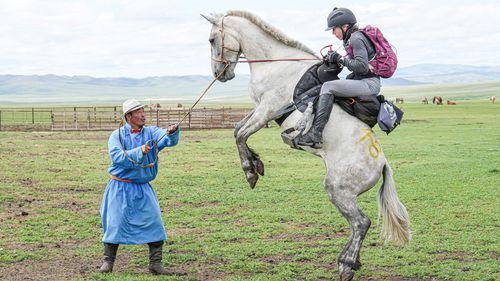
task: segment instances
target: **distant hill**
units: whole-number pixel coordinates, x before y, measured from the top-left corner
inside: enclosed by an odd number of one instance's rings
[[[419,101],[425,96],[430,102],[433,96],[440,96],[446,100],[488,100],[490,96],[496,95],[494,96],[500,97],[500,80],[495,81],[468,83],[442,84],[430,84],[413,86],[383,87],[380,93],[387,97],[402,97],[406,100],[413,101]]]
[[[161,102],[170,101],[174,102],[191,101],[200,94],[213,78],[209,76],[194,75],[190,76],[173,76],[151,77],[141,79],[125,78],[96,78],[88,76],[25,75],[0,75],[0,104],[32,103],[49,103],[53,104],[62,103],[90,103],[99,104],[120,102],[127,98],[148,99],[157,99]],[[249,101],[247,92],[249,75],[242,75],[225,84],[218,83],[214,85],[206,99],[222,99],[230,101],[234,99],[245,99]]]
[[[0,106],[19,104],[90,104],[116,104],[128,98],[134,97],[142,100],[151,99],[151,102],[172,102],[193,101],[205,88],[212,79],[211,76],[192,75],[184,76],[161,76],[138,79],[122,77],[114,78],[98,78],[87,76],[58,76],[49,74],[47,75],[0,75]],[[415,92],[415,99],[422,94],[418,92],[438,91],[438,89],[457,89],[452,92],[465,98],[484,97],[491,94],[498,94],[498,86],[500,82],[500,66],[480,66],[429,64],[421,64],[398,69],[393,78],[387,79],[382,79],[384,94],[397,96],[401,92]],[[227,102],[250,102],[248,95],[248,90],[249,75],[237,75],[236,78],[226,83],[216,83],[204,101]],[[462,83],[477,83],[486,81],[499,81],[488,83],[472,84],[465,87]],[[444,86],[444,84],[455,84],[461,83],[457,86]],[[482,90],[483,86],[487,88]]]
[[[401,78],[418,83],[463,83],[487,81],[500,80],[500,66],[479,66],[459,65],[437,64],[420,64],[412,66],[401,68],[397,70],[394,76],[396,78]],[[387,79],[388,82],[393,79]]]

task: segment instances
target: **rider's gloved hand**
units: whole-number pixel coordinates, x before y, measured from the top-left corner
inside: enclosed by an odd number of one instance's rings
[[[341,59],[342,58],[340,54],[339,54],[335,51],[330,51],[324,56],[323,61],[328,65],[340,65]]]

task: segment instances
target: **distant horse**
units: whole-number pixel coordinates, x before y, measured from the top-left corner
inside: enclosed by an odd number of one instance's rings
[[[447,104],[450,105],[456,105],[457,103],[456,102],[447,100]]]
[[[440,96],[434,96],[433,99],[433,104],[442,105],[442,97]]]
[[[401,97],[397,97],[396,100],[396,104],[400,103],[401,104],[402,104],[404,103],[404,99]]]
[[[161,107],[162,106],[158,103],[154,104],[150,104],[150,108],[153,110],[159,110]]]
[[[255,109],[237,124],[234,132],[239,153],[242,169],[251,188],[256,185],[259,175],[264,175],[264,166],[258,155],[247,144],[248,138],[263,127],[276,116],[277,111],[291,102],[295,86],[303,74],[319,59],[312,50],[301,43],[290,38],[255,15],[244,11],[230,11],[226,15],[214,14],[210,16],[203,16],[213,25],[209,38],[211,46],[213,76],[223,83],[235,77],[234,70],[242,53],[250,61],[260,60],[250,65],[251,75],[249,89],[250,96],[256,105]],[[362,242],[371,224],[370,220],[360,209],[357,202],[357,196],[367,191],[375,185],[382,175],[384,179],[378,194],[379,207],[384,217],[383,236],[389,240],[404,243],[410,240],[408,212],[398,198],[395,187],[392,171],[383,153],[379,142],[370,127],[358,119],[344,112],[338,105],[334,105],[330,119],[326,125],[323,135],[324,141],[322,149],[314,149],[310,147],[301,148],[320,157],[325,162],[326,172],[324,187],[331,201],[351,225],[351,234],[348,242],[338,258],[340,281],[351,280],[354,275],[353,271],[361,268],[360,253]],[[285,129],[294,127],[302,116],[301,112],[295,111],[280,125]],[[268,61],[272,59],[295,59],[293,58],[310,59],[298,61]]]
[[[490,101],[494,104],[496,100],[496,96],[491,96],[490,99]]]
[[[428,99],[426,97],[422,97],[422,101],[421,99],[422,103],[423,104],[428,104]]]
[[[395,99],[392,97],[390,97],[386,99],[388,100],[388,101],[392,103],[394,103]]]

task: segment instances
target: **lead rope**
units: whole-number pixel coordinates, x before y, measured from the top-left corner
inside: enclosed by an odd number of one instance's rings
[[[193,109],[199,102],[213,85],[224,72],[229,67],[230,63],[226,63],[223,69],[212,81],[206,88],[195,102],[190,108],[186,114],[183,117],[176,125],[177,126],[179,126],[192,111]]]
[[[120,123],[120,126],[118,130],[119,140],[119,141],[121,148],[125,155],[127,159],[136,165],[141,165],[142,168],[149,168],[153,166],[157,163],[158,159],[158,146],[156,141],[152,140],[149,140],[145,143],[147,144],[151,142],[152,146],[151,145],[152,148],[156,146],[156,155],[154,162],[143,166],[142,162],[138,162],[131,158],[125,149],[123,145],[123,143],[121,135],[121,128],[124,124],[124,118],[126,117],[123,117]],[[142,153],[142,148],[141,151]]]
[[[168,131],[156,141],[152,139],[147,141],[145,144],[150,146],[153,150],[156,146],[154,162],[148,164],[143,166],[141,162],[138,162],[132,159],[124,148],[121,135],[121,128],[124,124],[124,119],[122,118],[119,129],[118,128],[119,141],[121,148],[125,155],[128,160],[137,165],[141,165],[142,168],[148,168],[152,167],[157,163],[158,159],[158,152],[159,154],[158,144],[164,137],[168,135]],[[192,111],[194,108],[205,95],[217,80],[223,74],[230,64],[226,63],[222,71],[215,77],[198,98],[181,120],[174,125],[178,127]],[[151,143],[151,145],[148,144]]]

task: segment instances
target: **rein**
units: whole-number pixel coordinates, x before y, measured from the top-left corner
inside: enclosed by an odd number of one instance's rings
[[[235,63],[257,63],[270,62],[289,61],[309,61],[311,60],[318,61],[321,59],[316,58],[310,59],[312,58],[291,58],[273,59],[259,59],[251,60],[245,59],[247,58],[243,56],[239,57],[247,60],[242,61],[238,61]]]
[[[221,23],[221,27],[219,30],[221,37],[221,49],[220,56],[217,58],[211,57],[212,60],[217,62],[226,64],[226,66],[232,63],[260,63],[271,62],[294,61],[319,61],[319,58],[290,58],[268,59],[259,59],[249,60],[243,56],[239,56],[240,59],[247,59],[242,61],[238,60],[239,61],[230,61],[225,59],[224,54],[224,50],[225,50],[240,54],[242,50],[235,50],[226,46],[224,42],[225,37],[224,26],[224,20],[227,16],[227,15],[222,18]]]

